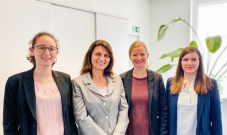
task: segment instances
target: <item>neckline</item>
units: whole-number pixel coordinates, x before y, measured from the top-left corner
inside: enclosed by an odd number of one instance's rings
[[[147,76],[142,78],[138,78],[134,76],[132,76],[134,79],[141,80],[147,79]]]

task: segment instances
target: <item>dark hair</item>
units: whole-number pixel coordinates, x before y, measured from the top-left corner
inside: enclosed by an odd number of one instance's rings
[[[197,47],[193,46],[186,46],[182,51],[179,58],[177,67],[175,76],[174,76],[172,81],[171,84],[171,93],[174,94],[178,94],[181,90],[181,86],[182,88],[183,82],[184,72],[182,68],[182,60],[185,55],[192,52],[196,52],[198,54],[199,58],[199,66],[198,68],[195,82],[194,87],[196,93],[200,93],[202,94],[207,93],[207,89],[209,89],[214,86],[213,85],[211,79],[205,74],[203,64],[201,53],[199,51]]]
[[[95,47],[100,46],[104,47],[107,51],[108,52],[110,57],[110,61],[108,65],[104,70],[104,75],[108,76],[108,77],[112,78],[113,74],[114,74],[113,71],[114,60],[113,53],[112,49],[108,42],[103,40],[97,40],[93,42],[90,46],[84,58],[83,65],[83,66],[80,72],[81,75],[87,73],[88,72],[90,72],[91,76],[92,74],[92,69],[91,56],[93,51]]]
[[[57,46],[58,47],[59,47],[58,42],[58,41],[52,34],[45,32],[41,32],[37,34],[33,37],[33,39],[29,42],[30,48],[30,49],[34,49],[35,47],[35,45],[38,39],[42,36],[47,36],[53,39],[55,42]],[[29,52],[29,56],[27,57],[26,57],[28,61],[29,61],[34,65],[32,66],[36,66],[36,61],[34,56],[32,56]],[[55,61],[52,66],[55,66],[53,65],[57,62]]]

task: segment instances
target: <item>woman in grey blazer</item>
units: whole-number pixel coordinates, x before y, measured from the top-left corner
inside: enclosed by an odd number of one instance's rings
[[[71,101],[72,85],[70,76],[64,73],[52,70],[52,68],[55,63],[56,58],[58,54],[58,47],[57,40],[50,34],[45,32],[41,32],[36,35],[30,42],[31,46],[29,49],[31,54],[26,58],[35,66],[30,70],[26,71],[12,76],[8,78],[5,89],[4,101],[3,114],[3,121],[4,135],[51,135],[49,134],[58,135],[77,135],[77,128],[73,118],[72,106]]]
[[[110,45],[106,41],[102,40],[97,40],[92,43],[85,56],[82,70],[80,76],[72,80],[74,88],[73,93],[73,102],[74,114],[75,118],[80,130],[82,135],[124,135],[129,121],[128,118],[128,105],[126,100],[121,78],[113,73],[112,69],[114,60],[112,49]]]
[[[129,57],[133,64],[134,68],[120,75],[122,79],[124,86],[127,101],[129,105],[129,111],[128,113],[130,122],[127,130],[126,135],[168,135],[168,125],[167,102],[165,92],[165,88],[163,82],[162,76],[154,71],[147,69],[147,61],[149,54],[146,46],[143,42],[139,41],[135,41],[131,46],[129,50]]]

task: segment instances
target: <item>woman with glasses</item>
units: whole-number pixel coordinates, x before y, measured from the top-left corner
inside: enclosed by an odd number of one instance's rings
[[[30,53],[27,58],[34,66],[33,68],[27,71],[9,77],[6,83],[5,90],[4,100],[3,115],[3,121],[4,135],[15,135],[19,134],[24,135],[66,135],[73,134],[77,135],[77,129],[73,117],[72,106],[71,101],[71,96],[72,88],[71,79],[69,75],[64,73],[51,70],[55,63],[58,53],[58,42],[53,35],[45,32],[41,32],[36,35],[30,42],[31,47],[29,49]]]
[[[102,40],[97,40],[92,43],[87,52],[85,56],[83,66],[81,71],[81,75],[73,80],[74,89],[73,92],[73,106],[75,118],[80,130],[82,135],[124,135],[129,121],[127,116],[128,110],[128,105],[126,100],[124,91],[121,79],[119,76],[114,74],[112,70],[113,66],[114,60],[112,49],[110,45],[106,41]]]

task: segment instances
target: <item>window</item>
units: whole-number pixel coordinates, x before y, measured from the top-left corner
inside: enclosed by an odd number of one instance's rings
[[[211,70],[214,63],[218,56],[221,52],[227,45],[227,18],[225,14],[227,13],[227,3],[214,3],[210,4],[202,5],[198,7],[198,35],[201,41],[202,47],[203,48],[202,52],[204,55],[204,62],[206,73]],[[215,78],[217,81],[218,76],[223,73],[225,74],[218,81],[218,85],[219,83],[221,87],[219,87],[221,96],[221,98],[227,98],[227,49],[226,49],[219,60],[218,61],[212,73],[213,74],[217,74],[219,70],[223,65],[224,67],[220,72],[220,74]],[[216,53],[211,55],[211,57],[210,66],[208,71],[206,70],[208,66],[207,61],[207,54],[209,54],[205,51],[206,49],[205,38],[208,37],[213,36],[217,36],[215,35],[220,35],[222,38],[222,44],[220,48]]]

